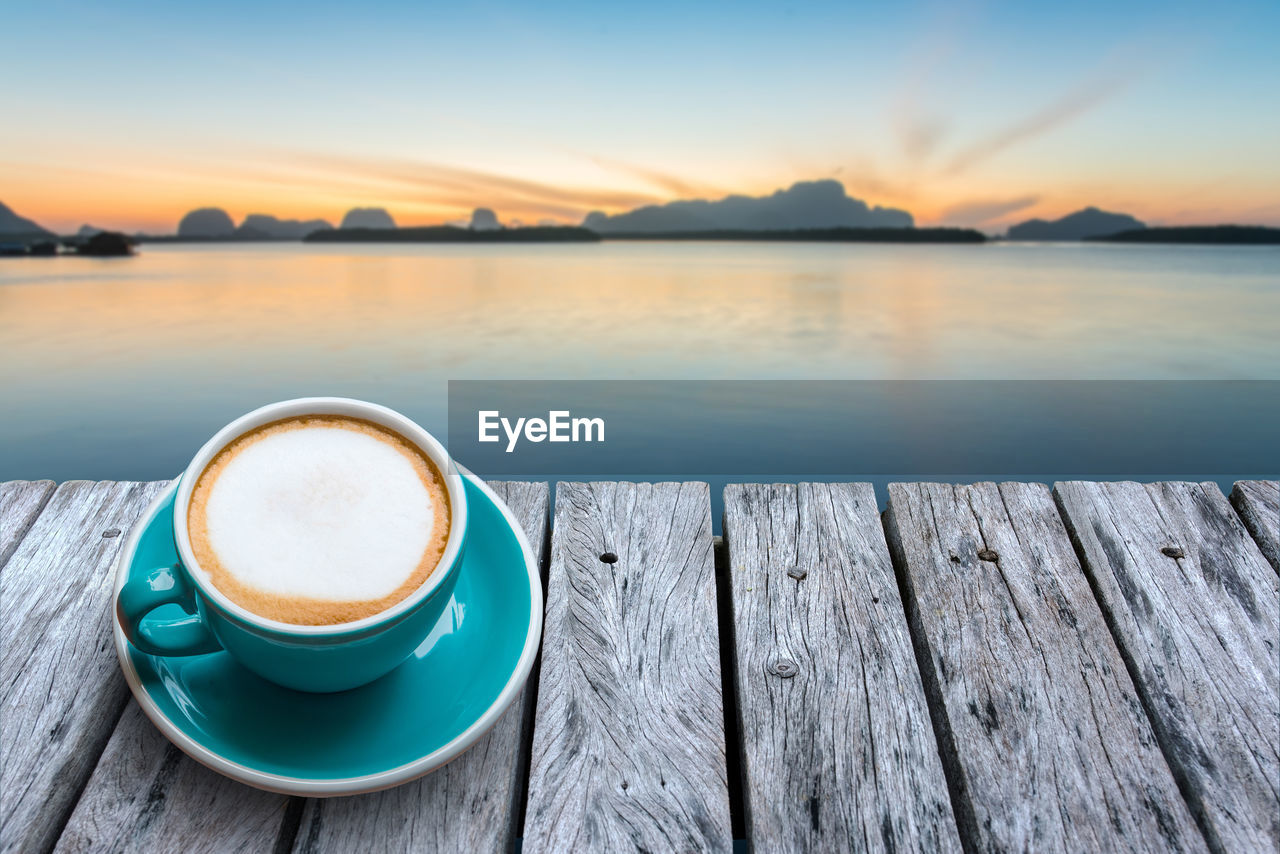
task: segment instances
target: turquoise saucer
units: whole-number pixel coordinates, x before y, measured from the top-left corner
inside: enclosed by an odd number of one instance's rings
[[[519,693],[531,669],[540,638],[542,623],[542,591],[538,568],[521,528],[503,502],[480,479],[465,475],[470,518],[466,550],[453,598],[428,638],[406,662],[386,676],[364,687],[336,694],[308,694],[280,687],[251,673],[224,652],[192,657],[160,657],[143,654],[128,644],[119,622],[114,622],[114,639],[122,670],[142,710],[172,742],[196,760],[238,781],[273,791],[306,796],[347,795],[390,787],[430,772],[466,750],[494,724]],[[155,500],[129,535],[117,564],[115,591],[132,575],[177,562],[172,533],[173,486]]]

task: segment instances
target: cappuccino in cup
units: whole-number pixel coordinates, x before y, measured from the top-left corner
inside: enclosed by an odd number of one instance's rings
[[[191,548],[209,583],[234,603],[260,617],[297,625],[317,626],[347,623],[381,613],[415,593],[431,576],[448,544],[451,520],[448,492],[441,472],[422,450],[394,430],[362,419],[343,415],[301,415],[262,425],[236,438],[217,453],[200,474],[191,493],[186,522]]]

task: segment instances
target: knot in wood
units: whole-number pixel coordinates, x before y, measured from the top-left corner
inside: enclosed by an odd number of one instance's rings
[[[793,678],[798,672],[798,666],[794,661],[784,658],[777,658],[769,665],[769,672],[781,678]]]
[[[121,528],[109,528],[111,529],[104,530],[102,534],[102,538],[113,538],[119,536],[121,532]]]
[[[1167,546],[1162,548],[1161,549],[1161,553],[1168,557],[1178,559],[1185,557],[1185,551],[1179,547],[1173,546]]]
[[[601,562],[611,565],[617,563],[619,558],[616,554],[610,551],[606,551],[599,556]]]
[[[807,570],[797,566],[789,569],[787,573],[791,578],[798,580],[805,578],[807,574]]]
[[[999,559],[998,552],[988,548],[983,548],[977,552],[977,557],[981,560],[987,562],[997,562]]]

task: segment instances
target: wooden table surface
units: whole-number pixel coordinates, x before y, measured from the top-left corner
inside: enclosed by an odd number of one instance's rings
[[[559,483],[551,521],[548,484],[494,483],[521,521],[545,570],[547,609],[542,654],[522,695],[491,732],[460,759],[418,781],[377,794],[318,800],[268,794],[222,778],[186,757],[143,717],[119,672],[110,631],[111,567],[126,533],[164,482],[0,483],[0,632],[4,697],[0,724],[0,851],[462,851],[726,851],[746,844],[756,851],[1276,851],[1280,842],[1280,494],[1276,481],[1239,483],[1229,499],[1211,483],[894,484],[883,515],[869,484],[732,485],[725,490],[724,540],[713,539],[708,486],[702,483]]]

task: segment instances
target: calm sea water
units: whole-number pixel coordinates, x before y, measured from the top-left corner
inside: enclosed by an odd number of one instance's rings
[[[600,245],[458,246],[146,245],[136,258],[111,260],[69,258],[0,260],[0,478],[152,479],[174,475],[215,428],[264,402],[304,395],[346,395],[384,402],[443,434],[448,379],[1038,379],[1280,379],[1280,251],[1270,248],[1043,245],[916,246],[678,243],[608,243]]]

